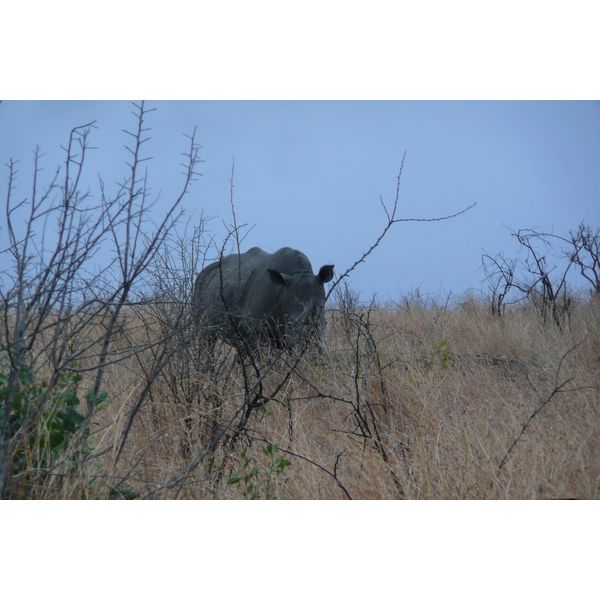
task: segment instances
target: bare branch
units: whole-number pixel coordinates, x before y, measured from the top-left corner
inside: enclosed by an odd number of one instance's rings
[[[398,223],[405,222],[436,222],[455,218],[473,208],[477,204],[475,203],[460,211],[450,215],[434,218],[397,218],[396,215],[398,207],[400,190],[400,184],[406,153],[404,154],[397,179],[397,186],[396,195],[391,210],[386,205],[380,196],[380,201],[386,216],[387,221],[382,231],[375,241],[367,251],[348,268],[342,274],[338,276],[331,286],[327,295],[328,298],[341,281],[349,275],[359,264],[363,263],[370,254],[377,248],[392,226]]]
[[[510,454],[527,429],[531,422],[541,411],[547,405],[560,393],[572,392],[584,389],[592,389],[588,386],[584,386],[577,388],[564,389],[575,377],[570,377],[559,383],[559,377],[564,362],[568,355],[570,354],[583,344],[585,340],[583,340],[569,349],[561,358],[557,367],[555,375],[554,387],[550,393],[528,417],[523,424],[521,430],[509,446],[500,463],[496,472],[497,477],[501,470],[506,463]]]

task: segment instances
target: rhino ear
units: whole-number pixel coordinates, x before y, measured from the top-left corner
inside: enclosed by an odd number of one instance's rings
[[[274,284],[279,285],[289,285],[290,281],[290,277],[289,276],[278,271],[274,269],[268,269],[269,275],[270,275],[270,279]]]
[[[322,285],[329,282],[333,279],[334,273],[334,265],[324,265],[320,270],[317,278]]]

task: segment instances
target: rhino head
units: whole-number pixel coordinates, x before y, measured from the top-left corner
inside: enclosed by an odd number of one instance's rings
[[[325,302],[325,292],[324,285],[333,279],[333,265],[324,265],[319,271],[318,275],[314,275],[311,271],[289,275],[274,269],[268,269],[271,282],[276,286],[278,298],[276,305],[276,319],[281,335],[281,340],[285,346],[291,348],[300,343],[308,342],[311,338],[315,339],[321,349],[323,333],[325,326],[324,308]]]

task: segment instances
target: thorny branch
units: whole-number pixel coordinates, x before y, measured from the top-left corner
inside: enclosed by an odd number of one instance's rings
[[[387,222],[376,240],[367,251],[348,268],[333,282],[327,295],[327,299],[330,296],[342,280],[346,278],[359,264],[363,263],[372,252],[377,248],[392,226],[395,224],[403,222],[436,222],[455,218],[473,208],[476,204],[476,202],[462,210],[450,215],[434,218],[396,218],[400,194],[400,183],[406,155],[405,153],[402,160],[400,169],[397,178],[397,184],[396,195],[390,211],[381,197],[379,198],[387,219]]]
[[[140,179],[139,164],[150,159],[141,156],[142,145],[149,140],[144,122],[148,111],[142,103],[136,104],[137,132],[127,132],[135,141],[128,149],[132,157],[129,165],[131,174],[114,198],[109,198],[100,179],[100,203],[94,207],[91,192],[80,192],[87,151],[93,149],[88,139],[95,122],[74,128],[64,149],[66,158],[42,193],[39,181],[41,152],[38,147],[34,153],[31,198],[16,202],[17,161],[10,160],[5,215],[9,243],[0,251],[9,261],[0,273],[0,309],[1,313],[0,348],[3,369],[8,368],[0,412],[0,492],[3,497],[27,497],[48,478],[70,478],[61,470],[83,467],[95,453],[81,454],[100,400],[106,366],[159,346],[164,350],[158,354],[151,377],[154,381],[166,362],[160,358],[171,350],[172,331],[160,341],[155,339],[124,349],[113,349],[114,340],[123,332],[123,308],[133,306],[130,295],[165,242],[179,216],[176,211],[196,174],[195,165],[200,161],[194,132],[191,137],[183,189],[153,233],[147,233],[145,219],[150,207],[147,173]],[[78,382],[85,373],[93,373],[93,388],[88,392],[82,420],[60,447],[26,467],[16,463],[38,430],[44,436],[45,421],[64,403],[66,382]],[[90,261],[111,239],[114,245],[114,258],[103,267],[89,267]],[[140,403],[130,413],[130,423],[120,441],[117,460],[126,440]],[[39,371],[45,372],[44,378],[39,384],[33,376]],[[57,226],[50,232],[53,217]]]

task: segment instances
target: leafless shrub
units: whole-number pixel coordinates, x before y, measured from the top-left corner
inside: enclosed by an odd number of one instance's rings
[[[489,287],[491,308],[492,315],[502,316],[505,311],[509,295],[515,287],[515,273],[517,266],[517,259],[506,259],[502,252],[494,256],[486,254],[482,255],[482,264]]]
[[[552,274],[558,269],[556,264],[550,265],[548,255],[553,249],[546,236],[534,230],[519,230],[513,234],[527,253],[524,262],[525,267],[532,278],[529,284],[520,284],[519,288],[526,292],[528,296],[538,308],[545,322],[550,319],[560,328],[563,322],[564,317],[568,315],[571,300],[567,283],[567,276],[570,270],[571,262],[556,275]],[[535,245],[536,240],[541,242],[541,248]]]
[[[524,255],[518,258],[508,259],[501,253],[494,255],[482,254],[482,263],[490,293],[491,310],[494,315],[503,315],[508,304],[516,304],[526,299],[536,307],[545,322],[552,322],[561,329],[569,317],[575,294],[568,283],[572,265],[578,266],[581,274],[596,289],[600,269],[598,263],[598,234],[593,232],[590,227],[582,223],[576,232],[570,232],[568,239],[551,233],[529,229],[521,229],[511,234],[519,243]],[[556,248],[556,240],[568,245],[562,249]]]
[[[131,305],[136,303],[137,288],[179,218],[178,207],[195,176],[199,147],[192,134],[186,160],[182,191],[149,235],[147,222],[150,205],[147,171],[142,173],[143,145],[148,141],[146,119],[148,111],[143,104],[135,104],[136,130],[125,133],[131,136],[129,174],[114,196],[110,196],[100,180],[100,200],[95,202],[91,192],[79,189],[94,122],[72,129],[65,151],[65,161],[44,188],[40,182],[42,154],[38,148],[34,154],[31,197],[17,201],[17,163],[9,162],[6,213],[7,244],[1,251],[4,267],[1,273],[0,305],[3,324],[0,346],[3,373],[0,424],[0,485],[2,497],[35,497],[44,493],[58,497],[72,490],[71,481],[86,481],[95,457],[115,449],[117,463],[136,415],[172,347],[166,337],[123,346],[123,338],[130,334]],[[161,344],[147,382],[129,415],[119,440],[92,452],[91,443],[93,425],[103,407],[114,400],[103,392],[107,368]],[[90,491],[86,485],[77,492],[83,496],[119,493],[113,484]],[[99,255],[112,256],[99,268],[94,266]]]
[[[568,245],[565,253],[569,260],[578,267],[582,276],[591,284],[593,293],[600,294],[600,228],[594,229],[583,221],[575,231],[570,231],[566,239]]]

